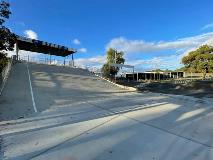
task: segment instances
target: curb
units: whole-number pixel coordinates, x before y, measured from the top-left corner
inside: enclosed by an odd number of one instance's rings
[[[122,85],[117,84],[107,79],[96,74],[93,74],[96,76],[114,85],[120,88],[125,89],[131,91],[137,91],[137,89],[133,87],[130,87]]]

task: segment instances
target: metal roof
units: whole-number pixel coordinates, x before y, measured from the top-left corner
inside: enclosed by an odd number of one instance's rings
[[[65,57],[72,54],[78,52],[74,49],[70,48],[64,46],[51,43],[50,43],[43,41],[27,38],[19,36],[17,36],[17,42],[19,50],[22,50],[35,52],[47,54],[59,56]]]

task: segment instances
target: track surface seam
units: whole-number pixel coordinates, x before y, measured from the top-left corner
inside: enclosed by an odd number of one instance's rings
[[[209,148],[213,149],[213,146],[209,145],[193,139],[183,136],[179,134],[177,134],[173,132],[167,130],[157,126],[144,122],[128,116],[124,115],[126,113],[120,113],[120,116],[122,116],[128,119],[130,119],[139,123],[143,124],[152,128],[154,128],[162,131],[167,133],[178,137],[184,139],[188,141],[194,142],[194,143],[202,145]],[[98,108],[111,112],[115,114],[117,114],[116,112],[111,110],[112,109],[106,109],[97,105],[89,103],[89,104],[93,105]],[[147,107],[145,108],[141,108],[141,110],[146,109],[150,109]]]
[[[75,139],[87,133],[88,132],[93,130],[106,124],[112,121],[120,116],[121,115],[116,115],[118,116],[113,117],[110,119],[96,126],[81,133],[71,138],[69,138],[60,143],[53,146],[35,155],[29,158],[29,160],[37,157],[55,148],[65,143]]]

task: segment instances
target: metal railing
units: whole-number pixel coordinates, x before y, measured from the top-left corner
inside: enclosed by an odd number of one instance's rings
[[[6,66],[5,66],[0,74],[0,96],[1,96],[6,83],[9,75],[10,73],[11,68],[12,64],[12,60],[10,58],[9,60]]]
[[[44,57],[40,57],[34,56],[36,57],[30,56],[19,56],[19,60],[24,61],[36,63],[41,64],[55,65],[62,66],[73,66],[73,65],[72,61],[68,60],[62,60],[51,58],[53,59]]]

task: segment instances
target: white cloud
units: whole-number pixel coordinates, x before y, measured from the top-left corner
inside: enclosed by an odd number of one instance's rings
[[[201,45],[208,42],[212,42],[213,40],[213,32],[208,32],[210,33],[207,33],[195,36],[179,39],[178,39],[175,41],[167,41],[151,42],[147,42],[143,40],[129,40],[123,37],[115,38],[113,39],[106,45],[106,49],[111,48],[118,49],[116,50],[123,51],[128,54],[129,53],[142,53],[147,52],[145,53],[151,52],[155,52],[165,50],[170,50],[175,49],[173,50],[186,49],[193,48]]]
[[[77,50],[82,53],[86,53],[87,51],[87,49],[85,48],[81,48]]]
[[[171,49],[173,50],[174,54],[155,56],[149,59],[139,59],[141,58],[134,60],[128,59],[126,58],[125,64],[134,65],[136,70],[137,71],[141,71],[154,69],[158,68],[163,69],[174,69],[178,68],[182,66],[181,61],[182,57],[186,55],[191,51],[196,49],[201,45],[206,44],[213,45],[213,32],[208,32],[210,33],[207,33],[191,37],[182,38],[175,41],[171,41],[165,42],[162,41],[158,42],[146,42],[142,40],[130,40],[120,37],[122,38],[118,38],[111,40],[109,44],[108,42],[106,49],[107,48],[111,47],[116,49],[121,50],[128,54],[140,53],[144,54],[145,53],[154,52],[158,53],[158,51],[162,51],[163,50],[167,51]],[[86,59],[88,58],[77,59],[76,61],[79,65],[84,66],[94,66],[99,68],[104,64],[106,60],[106,56],[100,56],[99,54],[99,56],[91,58]],[[132,59],[134,56],[133,54]],[[122,69],[125,70],[125,68]]]
[[[204,26],[203,26],[201,30],[205,30],[211,28],[213,28],[213,23],[209,23],[211,24],[208,24]]]
[[[174,69],[179,68],[183,65],[179,63],[181,62],[181,60],[184,55],[185,51],[183,54],[176,54],[168,56],[164,56],[154,57],[150,59],[146,60],[141,59],[129,61],[127,60],[126,64],[130,64],[134,66],[135,66],[136,71],[145,71],[155,69]]]
[[[87,66],[91,66],[100,68],[105,62],[106,61],[106,57],[102,55],[98,55],[98,56],[90,58],[81,58],[75,59],[75,62],[77,66],[83,66],[83,67]]]
[[[36,39],[38,39],[38,37],[37,33],[32,30],[25,30],[24,33],[27,38]]]
[[[146,60],[141,59],[133,60],[128,60],[127,58],[125,64],[127,64],[135,66],[136,71],[141,71],[154,69],[158,68],[165,69],[174,69],[179,67],[182,65],[179,63],[177,63],[177,61],[181,62],[180,61],[185,52],[183,54],[179,54],[179,53],[172,55],[168,56],[164,56],[154,57],[150,59]],[[98,55],[98,56],[90,58],[81,58],[75,59],[75,63],[77,67],[78,66],[85,68],[87,67],[92,68],[100,69],[105,62],[106,62],[106,56],[104,55]],[[128,70],[130,69],[122,68],[123,71]]]
[[[74,39],[73,42],[73,44],[78,45],[82,44],[81,43],[79,39]]]
[[[131,54],[134,58],[133,54],[135,53],[139,53],[143,54],[153,52],[153,57],[149,59],[143,60],[145,59],[128,60],[127,58],[125,64],[130,64],[135,66],[136,70],[142,71],[143,70],[147,70],[159,68],[162,69],[174,69],[178,68],[182,66],[181,61],[182,57],[186,55],[191,51],[196,49],[200,46],[205,44],[212,45],[213,45],[213,32],[209,32],[209,33],[202,34],[195,36],[178,39],[175,41],[167,41],[151,42],[147,42],[143,40],[129,40],[125,38],[122,37],[113,39],[106,45],[106,49],[110,48],[114,48],[120,51],[124,51],[127,54]],[[155,52],[159,55],[159,51],[168,51],[171,50],[175,53],[174,54],[164,55],[166,54],[160,56],[155,56]]]
[[[130,64],[135,66],[136,71],[145,71],[155,69],[169,69],[173,70],[182,67],[183,65],[181,62],[182,58],[188,54],[190,52],[199,48],[199,46],[196,47],[192,48],[190,48],[185,50],[183,49],[177,50],[175,54],[169,55],[160,56],[156,56],[150,59],[145,60],[141,59],[126,61],[126,64]],[[207,41],[203,44],[208,44],[213,45],[213,39],[210,40],[212,41]]]
[[[19,50],[19,55],[22,59],[26,59],[26,61],[29,55],[29,58],[35,58],[33,59],[38,58],[39,58],[39,56],[43,54],[40,53],[27,51],[21,50]],[[16,55],[15,51],[7,51],[9,57],[13,56],[11,55]]]

